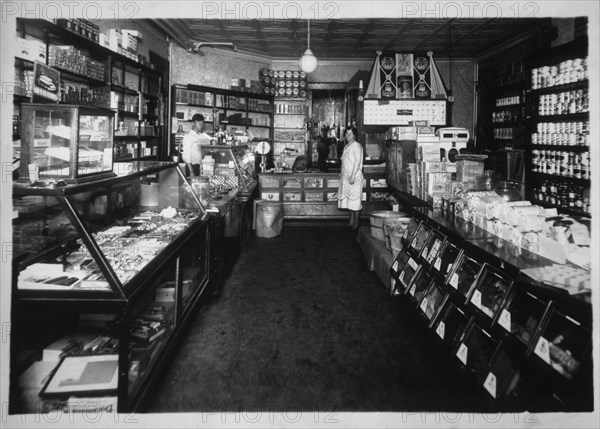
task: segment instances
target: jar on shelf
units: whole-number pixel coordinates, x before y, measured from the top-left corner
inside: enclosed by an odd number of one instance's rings
[[[206,177],[193,177],[191,180],[191,185],[192,189],[204,207],[206,208],[209,206],[210,198],[210,180]]]

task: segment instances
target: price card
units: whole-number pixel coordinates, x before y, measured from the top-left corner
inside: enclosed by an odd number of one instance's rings
[[[471,299],[471,301],[477,308],[481,308],[481,293],[479,290],[475,290]]]
[[[454,273],[451,278],[449,284],[450,282],[450,285],[456,289],[457,289],[459,276],[458,275],[457,273]]]
[[[392,270],[395,272],[397,272],[398,265],[398,261],[397,260],[393,263],[392,268]]]
[[[461,343],[456,355],[459,359],[464,365],[467,365],[468,348],[467,347],[464,343]]]
[[[540,337],[538,341],[534,350],[534,353],[537,355],[548,364],[552,363],[551,362],[550,360],[549,345],[548,340],[543,337]]]
[[[434,264],[434,268],[439,271],[441,267],[441,258],[438,257],[435,262]]]
[[[428,302],[426,297],[421,301],[420,308],[423,312],[426,312],[427,304]]]
[[[490,393],[493,398],[496,398],[496,389],[497,385],[496,381],[496,377],[491,371],[486,378],[483,385],[486,390]]]
[[[428,251],[426,247],[423,249],[423,253],[422,255],[423,259],[427,260],[428,256]]]
[[[499,325],[505,329],[506,331],[511,332],[511,314],[508,310],[504,309],[503,309],[498,320]]]
[[[445,324],[442,320],[438,325],[436,329],[436,332],[438,336],[442,339],[444,339],[445,333]]]
[[[418,268],[418,265],[416,261],[414,261],[411,257],[408,262],[408,263],[414,271],[415,270]]]
[[[414,296],[414,294],[416,289],[416,285],[414,282],[411,288],[410,287],[409,294],[413,296]]]

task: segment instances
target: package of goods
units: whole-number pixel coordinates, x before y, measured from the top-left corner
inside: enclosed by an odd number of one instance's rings
[[[476,181],[478,177],[483,174],[484,170],[484,162],[465,160],[458,160],[456,173],[457,174],[456,179],[461,182],[468,181]]]
[[[451,181],[452,177],[451,173],[426,173],[424,176],[423,187],[426,191],[428,195],[439,194],[451,194]]]
[[[62,264],[57,264],[37,263],[31,265],[19,273],[18,281],[17,285],[19,289],[33,289],[56,290],[61,290],[72,289],[78,287],[85,276],[84,274],[73,272],[65,272]]]
[[[18,37],[14,39],[15,41],[15,56],[29,61],[40,61],[44,63],[46,62],[46,47],[45,43],[41,40],[35,39],[26,39]]]
[[[531,206],[531,202],[524,200],[522,201],[509,202],[508,204],[501,205],[499,210],[497,212],[498,216],[497,217],[501,222],[506,224],[510,224],[509,219],[509,215],[513,207],[526,207]]]
[[[83,331],[80,332],[69,334],[63,337],[44,348],[42,358],[43,361],[58,361],[64,356],[77,354],[83,351],[89,350],[99,343],[99,338],[97,334]]]

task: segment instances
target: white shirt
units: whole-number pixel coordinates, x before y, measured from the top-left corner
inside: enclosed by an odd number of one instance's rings
[[[193,129],[189,130],[183,138],[182,145],[182,158],[184,162],[194,164],[201,164],[202,158],[200,147],[201,144],[210,145],[211,137],[207,134],[203,132],[197,132]]]

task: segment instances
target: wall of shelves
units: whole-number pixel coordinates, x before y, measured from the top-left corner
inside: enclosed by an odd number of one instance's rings
[[[526,198],[547,207],[556,207],[563,212],[582,215],[590,215],[590,199],[591,173],[589,131],[589,106],[587,60],[587,39],[578,39],[528,59],[529,75],[529,88],[527,92],[527,104],[526,135],[527,139],[526,162],[528,173],[528,179],[526,185]]]
[[[267,95],[195,85],[185,85],[177,84],[172,86],[171,95],[172,110],[171,139],[171,152],[176,151],[180,153],[183,137],[192,127],[191,117],[198,112],[205,117],[205,128],[208,133],[214,135],[217,141],[219,131],[226,131],[235,138],[241,132],[247,135],[249,140],[258,139],[273,140],[273,96]],[[226,144],[225,140],[218,144]]]
[[[15,60],[16,94],[13,98],[14,119],[17,124],[20,120],[20,104],[27,100],[51,102],[33,95],[33,74],[35,61],[39,61],[60,72],[60,89],[57,93],[59,103],[75,104],[86,106],[109,108],[115,111],[115,144],[113,157],[115,161],[147,159],[158,159],[162,154],[165,143],[165,107],[167,92],[165,85],[168,81],[168,62],[164,60],[153,64],[114,51],[99,43],[90,30],[89,34],[66,28],[66,20],[56,23],[45,20],[18,19],[16,43],[25,49],[17,50],[19,56]],[[13,144],[15,151],[19,145],[20,132],[13,132]]]

